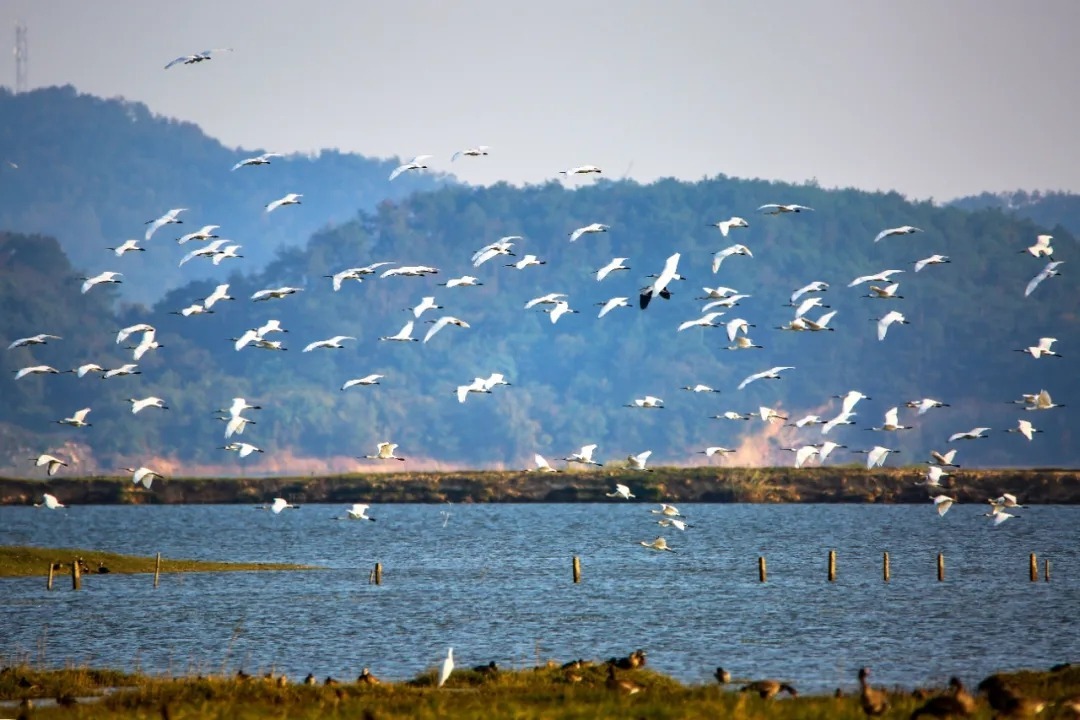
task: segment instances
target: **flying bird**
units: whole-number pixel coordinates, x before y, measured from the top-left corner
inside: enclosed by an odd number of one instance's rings
[[[214,239],[219,239],[218,235],[213,232],[221,227],[217,225],[206,225],[197,231],[184,235],[177,239],[177,244],[184,244],[191,240],[204,241]]]
[[[1033,440],[1033,434],[1036,433],[1045,432],[1043,430],[1035,429],[1032,423],[1029,420],[1019,419],[1017,428],[1010,428],[1006,430],[1006,432],[1023,434],[1022,435],[1029,441]]]
[[[273,299],[281,299],[289,295],[301,292],[304,288],[284,286],[283,287],[263,289],[252,294],[251,299],[256,302],[263,301],[267,301]]]
[[[794,366],[778,366],[767,370],[753,374],[745,378],[739,385],[737,389],[740,390],[759,379],[781,379],[779,373],[785,370],[794,369]]]
[[[813,211],[813,208],[796,204],[765,204],[756,209],[757,211],[768,215],[776,215],[788,213],[799,213],[805,211]]]
[[[370,505],[361,503],[354,503],[346,512],[349,519],[373,521],[377,520],[369,516],[366,513]]]
[[[559,174],[563,174],[569,177],[573,175],[602,174],[602,169],[594,165],[585,165],[559,171]]]
[[[14,379],[18,380],[28,375],[37,374],[58,374],[61,372],[49,365],[39,365],[33,366],[25,367],[16,371]]]
[[[471,327],[467,322],[451,316],[443,316],[437,320],[428,322],[433,323],[432,327],[428,330],[423,339],[423,343],[427,343],[435,334],[448,325],[453,325],[458,327],[467,328]]]
[[[155,232],[161,227],[168,224],[182,224],[183,221],[178,218],[179,214],[187,210],[187,208],[175,208],[170,210],[163,215],[155,219],[147,221],[145,224],[149,226],[145,233],[144,240],[149,241]]]
[[[390,341],[407,342],[418,341],[418,339],[411,337],[414,328],[415,320],[410,320],[394,335],[380,337],[379,340],[384,341]]]
[[[918,273],[919,272],[926,267],[930,265],[950,263],[951,261],[948,256],[936,254],[920,260],[919,260],[914,263],[914,272]]]
[[[15,348],[35,345],[40,344],[46,344],[50,340],[58,340],[62,337],[43,333],[32,336],[18,339],[9,344],[7,349],[10,350]]]
[[[978,427],[969,431],[963,432],[958,432],[953,434],[948,438],[948,442],[951,443],[960,440],[966,439],[970,440],[975,439],[984,439],[987,437],[984,433],[988,432],[992,428],[984,427]]]
[[[315,341],[307,345],[302,352],[309,352],[318,349],[343,349],[342,341],[346,340],[356,340],[356,338],[351,336],[341,336],[339,335],[325,340]],[[409,329],[411,333],[411,322]]]
[[[604,280],[612,272],[620,270],[630,270],[629,266],[624,265],[624,263],[628,258],[622,257],[613,258],[608,264],[607,264],[596,272],[597,282]]]
[[[1019,251],[1021,253],[1028,253],[1037,258],[1044,256],[1052,258],[1053,250],[1051,243],[1054,236],[1044,234],[1038,235],[1034,244],[1023,250]]]
[[[627,297],[615,297],[603,302],[599,302],[595,304],[602,307],[597,317],[601,318],[603,317],[612,310],[618,307],[630,307],[629,300]]]
[[[573,453],[568,457],[562,459],[569,463],[579,463],[583,464],[601,466],[601,463],[597,462],[593,459],[593,454],[597,446],[596,444],[584,445],[579,452]]]
[[[886,229],[877,234],[874,240],[875,243],[887,237],[898,235],[904,235],[918,233],[924,231],[916,227],[908,225],[904,225],[904,226]]]
[[[712,271],[715,275],[725,259],[733,255],[742,255],[753,258],[752,253],[748,247],[742,244],[736,244],[715,253],[712,262]]]
[[[70,425],[77,428],[88,427],[92,425],[84,420],[92,409],[88,407],[77,411],[70,417],[55,421],[58,424]]]
[[[267,165],[271,163],[271,158],[279,157],[283,157],[282,153],[268,152],[257,156],[244,159],[236,163],[231,169],[232,172],[242,167],[249,166]]]
[[[708,226],[718,228],[723,237],[727,237],[731,228],[745,228],[749,227],[749,223],[741,217],[733,216],[730,219],[709,224]]]
[[[355,386],[367,386],[381,384],[377,382],[385,376],[378,374],[370,374],[361,378],[351,379],[347,381],[342,385],[341,390],[343,391]]]
[[[548,473],[558,472],[558,470],[551,466],[549,462],[541,455],[537,453],[538,454],[534,454],[534,462],[536,467],[528,469],[530,471],[534,471]]]
[[[610,229],[610,226],[602,223],[592,223],[582,227],[580,227],[569,233],[570,242],[574,242],[585,234],[604,233]]]
[[[41,467],[45,466],[47,475],[51,476],[55,475],[61,466],[66,467],[69,465],[56,457],[49,454],[40,454],[35,460],[35,467]]]
[[[905,271],[901,269],[891,269],[879,272],[875,274],[862,276],[856,278],[848,284],[848,287],[854,287],[865,282],[888,282],[890,277],[894,275]]]
[[[288,205],[301,204],[300,198],[302,198],[304,194],[289,193],[281,198],[271,202],[265,206],[265,212],[269,214],[279,207]]]
[[[427,154],[417,156],[411,161],[400,165],[393,170],[389,176],[389,181],[392,181],[404,172],[425,169],[429,168],[426,161],[435,156]]]
[[[1063,357],[1060,354],[1052,350],[1052,346],[1058,339],[1050,337],[1041,337],[1037,345],[1015,350],[1016,352],[1020,352],[1030,354],[1033,358],[1038,359],[1043,356]]]
[[[205,50],[197,53],[178,57],[168,63],[164,67],[166,70],[178,64],[191,65],[206,61],[211,60],[214,53],[232,52],[233,48],[218,48]]]
[[[119,278],[123,275],[119,272],[107,271],[92,277],[88,277],[80,278],[84,281],[81,287],[81,291],[84,295],[93,287],[100,284],[118,284],[122,282]]]
[[[636,455],[632,454],[627,457],[628,468],[634,470],[651,472],[652,469],[646,467],[646,463],[652,452],[650,449]]]
[[[480,157],[489,155],[490,146],[484,145],[481,145],[470,148],[454,152],[451,157],[451,162],[455,161],[460,157]]]
[[[114,252],[115,256],[120,257],[124,255],[125,253],[133,251],[144,251],[146,249],[138,246],[138,241],[134,239],[128,239],[119,246],[105,248]]]
[[[369,459],[405,461],[404,457],[395,456],[394,452],[399,445],[385,441],[377,443],[377,453],[374,455],[365,455],[364,458]]]
[[[1057,268],[1065,261],[1052,261],[1047,264],[1027,285],[1023,296],[1028,297],[1035,290],[1038,285],[1048,278],[1061,275]]]
[[[677,252],[667,258],[662,272],[658,275],[653,284],[642,289],[639,296],[639,305],[642,310],[646,309],[652,298],[657,295],[665,299],[669,299],[671,295],[667,287],[677,274],[677,266],[681,255]]]
[[[877,336],[880,342],[884,340],[890,326],[895,323],[904,324],[910,324],[900,312],[896,311],[891,311],[880,318],[873,319],[877,324]]]

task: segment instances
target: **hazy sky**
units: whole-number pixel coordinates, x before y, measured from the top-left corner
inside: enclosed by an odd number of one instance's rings
[[[15,19],[28,23],[30,87],[70,83],[83,92],[144,102],[156,113],[192,121],[227,145],[289,152],[334,148],[378,157],[436,154],[433,164],[471,182],[540,182],[573,165],[598,164],[611,176],[699,178],[719,174],[801,181],[815,176],[822,185],[898,190],[912,197],[944,200],[978,191],[1026,188],[1080,190],[1080,143],[1074,142],[1080,99],[1074,72],[1080,64],[1080,2],[1001,0],[836,0],[781,2],[488,1],[288,2],[281,0],[188,0],[171,3],[136,0],[5,0],[0,6],[0,32],[13,44]],[[219,46],[236,49],[209,62],[163,70],[165,63],[179,55]],[[452,151],[476,144],[492,145],[491,157],[449,165]],[[10,62],[0,79],[14,85],[14,61]]]

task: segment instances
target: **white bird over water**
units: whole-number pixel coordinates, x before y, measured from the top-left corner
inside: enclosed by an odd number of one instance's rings
[[[233,52],[233,48],[217,48],[206,50],[193,54],[178,57],[168,63],[164,67],[166,70],[178,64],[189,65],[197,64],[211,59],[214,53]]]
[[[1048,263],[1027,285],[1023,296],[1028,297],[1036,288],[1040,284],[1049,277],[1060,276],[1060,272],[1056,268],[1060,266],[1064,261],[1054,261]]]
[[[365,459],[392,460],[405,461],[404,457],[395,456],[394,452],[399,445],[385,441],[377,443],[377,454],[364,456]]]
[[[49,493],[43,493],[43,503],[46,508],[52,510],[66,507],[66,505],[62,504],[55,496]]]
[[[813,208],[797,204],[777,204],[773,203],[763,205],[757,208],[758,212],[769,215],[776,215],[788,213],[799,213],[805,211],[813,211]]]
[[[419,155],[409,162],[400,165],[393,170],[389,176],[389,181],[392,181],[404,172],[411,171],[421,170],[429,168],[425,162],[435,156],[428,154]]]
[[[947,255],[935,254],[926,258],[914,262],[914,272],[918,273],[927,266],[932,265],[950,263],[951,261]]]
[[[658,537],[650,542],[640,541],[640,545],[647,548],[660,551],[665,551],[674,552],[676,551],[669,547],[665,538],[661,537]]]
[[[7,349],[10,350],[15,348],[40,344],[46,344],[49,339],[59,340],[62,337],[43,333],[32,336],[18,339],[9,344]]]
[[[366,513],[370,505],[361,503],[354,503],[347,511],[347,516],[349,519],[373,521],[377,520],[369,516]]]
[[[875,238],[874,241],[876,243],[887,237],[898,235],[904,235],[923,232],[920,228],[908,225],[882,230]]]
[[[628,270],[631,268],[623,263],[629,258],[621,257],[616,257],[603,267],[598,270],[596,274],[597,280],[599,282],[606,278],[612,272],[620,270]]]
[[[246,166],[254,166],[271,164],[271,158],[279,157],[283,157],[282,153],[272,152],[268,152],[257,156],[244,159],[236,163],[230,170],[233,171]]]
[[[604,233],[610,229],[610,226],[602,223],[592,223],[582,227],[580,227],[569,233],[569,241],[574,242],[585,234]]]
[[[740,244],[735,244],[715,253],[712,262],[712,271],[715,275],[725,259],[733,255],[743,255],[752,258],[752,253],[746,245]]]
[[[739,385],[737,389],[740,390],[759,379],[781,379],[779,372],[796,368],[793,366],[778,366],[751,375],[745,378]]]
[[[66,467],[69,465],[56,457],[49,454],[40,454],[35,460],[35,466],[38,467],[46,466],[47,475],[51,476],[55,475],[61,466]]]
[[[598,445],[590,444],[582,447],[580,451],[572,454],[568,457],[563,458],[564,461],[570,463],[578,463],[590,465],[601,466],[601,464],[593,459],[593,454]]]
[[[342,386],[341,389],[343,391],[355,386],[367,386],[381,384],[377,381],[385,376],[378,374],[370,374],[361,378],[347,380]]]
[[[269,508],[274,514],[280,514],[285,509],[295,509],[299,506],[290,503],[283,498],[278,497],[274,498],[273,502]]]
[[[932,500],[939,516],[944,516],[956,501],[955,499],[942,494],[933,497]]]
[[[965,439],[971,440],[976,439],[984,439],[987,437],[984,433],[988,432],[992,428],[984,427],[978,427],[965,432],[958,432],[951,435],[948,440],[949,443]]]
[[[685,531],[687,527],[693,527],[687,525],[684,521],[676,518],[660,518],[656,523],[662,527],[674,527],[681,531]]]
[[[266,205],[265,210],[266,213],[270,213],[279,207],[288,205],[301,204],[300,198],[302,198],[304,194],[289,193],[288,194],[279,199],[271,202]]]
[[[731,229],[736,228],[745,228],[749,227],[749,223],[744,219],[738,216],[734,216],[729,219],[708,224],[709,227],[715,227],[719,229],[723,237],[727,237]]]
[[[187,210],[187,208],[173,208],[163,215],[155,219],[147,221],[145,224],[149,226],[146,231],[144,237],[144,241],[149,241],[155,232],[161,227],[168,224],[181,224],[183,221],[178,218],[179,214]]]
[[[316,349],[343,349],[342,342],[346,340],[354,340],[357,338],[350,336],[343,336],[339,335],[331,338],[310,343],[306,346],[302,352],[309,352]],[[411,326],[409,329],[411,333]]]
[[[448,653],[441,666],[437,682],[437,687],[442,687],[450,676],[454,668],[453,652],[452,647],[448,649]]]
[[[80,278],[84,281],[81,287],[81,291],[84,295],[93,287],[100,284],[118,284],[123,282],[118,278],[122,277],[122,273],[113,271],[106,271],[91,277]]]
[[[1050,356],[1061,357],[1058,353],[1052,350],[1052,346],[1058,339],[1049,337],[1041,337],[1037,345],[1021,349],[1015,351],[1030,354],[1033,358],[1038,359],[1043,356]]]
[[[903,314],[897,311],[891,311],[880,318],[874,319],[877,323],[877,336],[880,342],[884,340],[890,326],[895,323],[904,324],[911,324],[905,318]]]
[[[1053,249],[1051,243],[1053,236],[1044,234],[1038,235],[1035,243],[1027,248],[1018,252],[1024,253],[1028,253],[1037,258],[1043,256],[1052,257],[1053,253]]]

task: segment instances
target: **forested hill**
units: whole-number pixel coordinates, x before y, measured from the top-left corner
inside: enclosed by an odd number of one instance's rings
[[[886,464],[920,464],[953,433],[988,426],[987,439],[957,441],[958,462],[966,466],[1077,466],[1080,450],[1071,431],[1077,411],[1078,292],[1070,261],[1075,240],[1065,232],[1058,237],[1062,276],[1049,278],[1025,298],[1024,287],[1047,263],[1020,252],[1045,228],[992,210],[975,212],[906,201],[902,196],[719,177],[694,183],[576,182],[576,191],[558,185],[476,188],[453,186],[412,196],[316,234],[305,247],[285,249],[262,271],[241,260],[232,265],[228,291],[236,300],[216,303],[213,314],[184,317],[167,314],[210,295],[215,283],[198,280],[171,291],[151,309],[126,308],[111,316],[108,285],[80,296],[77,275],[53,241],[10,235],[0,238],[1,335],[8,340],[48,331],[64,339],[3,352],[3,442],[7,465],[20,474],[42,474],[25,460],[45,450],[74,461],[62,474],[143,464],[171,473],[349,470],[378,464],[353,457],[373,453],[378,441],[396,442],[405,467],[524,467],[537,451],[554,461],[595,442],[597,461],[610,464],[651,449],[650,464],[790,464],[794,455],[781,449],[823,440],[820,427],[790,428],[774,421],[709,419],[725,411],[754,412],[764,405],[795,419],[811,413],[830,419],[840,411],[836,396],[854,389],[871,396],[856,407],[855,425],[839,426],[826,436],[853,449],[894,448]],[[64,370],[89,361],[113,368],[132,359],[114,340],[118,327],[151,322],[163,347],[140,360],[141,375],[108,379],[53,374],[10,380],[16,368],[45,363]],[[745,318],[756,349],[731,351],[724,327],[676,327],[702,315],[702,288],[720,285],[749,295],[717,321]],[[778,331],[795,313],[786,303],[794,290],[817,280],[831,284],[820,298],[837,313],[824,332]],[[265,450],[243,460],[222,448],[224,424],[212,418],[237,395],[259,406],[241,439]],[[326,274],[381,261],[439,268],[427,277],[367,275],[334,291]],[[427,343],[379,340],[397,333],[425,295],[444,307],[422,315],[412,336],[423,338],[431,320],[449,314],[471,327],[446,326]],[[637,293],[677,250],[681,256],[671,298],[638,309]],[[274,318],[290,332],[268,336],[289,350],[234,349],[229,339]],[[145,252],[154,265],[126,269],[131,285],[154,285],[156,262],[172,267],[184,249],[166,243]],[[848,287],[854,277],[897,268],[900,299],[868,299],[869,283]],[[506,235],[521,235],[513,257],[499,256],[477,268],[469,262],[474,251]],[[572,313],[552,323],[544,305],[526,311],[525,302],[546,293],[566,293]],[[457,401],[454,389],[495,371],[512,383]],[[1010,402],[1044,387],[1063,408],[1031,413]],[[1042,337],[1054,337],[1063,359],[1016,353]],[[774,202],[807,204],[815,211],[768,216],[755,209]],[[281,285],[303,288],[285,299],[252,302],[253,292]],[[881,342],[873,319],[899,309],[911,324],[893,324]],[[908,431],[870,432],[894,405]],[[127,398],[162,397],[171,409],[149,408],[132,417]],[[50,423],[90,406],[90,428],[75,429]],[[301,352],[308,343],[338,335],[355,336],[342,348]],[[713,253],[736,243],[746,244],[754,256],[730,255],[713,274]],[[744,377],[775,366],[794,366],[777,380],[761,379],[737,390]],[[902,405],[924,397],[949,404],[920,416]],[[710,224],[734,215],[750,223],[724,237]],[[597,281],[595,272],[616,256],[631,268]],[[632,303],[598,319],[598,303],[618,295]],[[1030,441],[1007,431],[1023,417],[1041,431]],[[911,224],[925,232],[873,240],[880,230]],[[374,373],[384,375],[377,385],[340,389],[344,381]],[[732,456],[707,459],[698,452],[714,444],[740,450]],[[570,241],[569,232],[593,222],[611,229]],[[663,398],[663,410],[624,407],[647,395]],[[913,262],[935,253],[952,260],[914,272]],[[529,253],[547,263],[521,270],[505,266]],[[827,463],[865,462],[865,457],[837,449]],[[440,284],[468,273],[481,285],[445,288]],[[697,393],[679,389],[699,382],[722,392]]]
[[[1032,220],[1052,233],[1060,234],[1059,228],[1064,228],[1074,235],[1080,232],[1080,196],[1072,193],[1055,191],[1017,191],[994,193],[987,192],[954,200],[951,204],[956,207],[971,211],[995,208],[1005,213]]]
[[[433,188],[439,180],[430,175],[412,175],[386,182],[395,160],[377,160],[327,150],[314,157],[297,155],[272,160],[272,165],[229,171],[236,162],[265,150],[228,148],[203,134],[197,126],[152,114],[144,104],[80,94],[71,86],[40,89],[18,95],[0,87],[0,228],[10,231],[45,234],[57,238],[65,252],[78,267],[94,273],[111,268],[106,250],[130,238],[142,239],[146,222],[178,206],[187,208],[182,224],[160,229],[150,242],[161,245],[208,224],[220,225],[220,235],[243,245],[242,252],[252,267],[262,267],[279,247],[299,245],[317,229],[349,220],[358,209],[367,209],[388,198],[398,198],[418,188]],[[123,260],[133,272],[147,272],[152,266],[158,282],[122,288],[122,297],[143,302],[157,301],[163,291],[195,277],[224,277],[228,270],[200,264],[185,273],[152,264],[152,256],[135,252]],[[291,192],[304,194],[303,204],[266,216],[264,205]]]

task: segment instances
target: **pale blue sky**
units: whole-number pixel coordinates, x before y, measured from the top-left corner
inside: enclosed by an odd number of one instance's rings
[[[334,148],[380,157],[435,153],[434,168],[454,170],[467,182],[541,182],[569,166],[595,163],[616,178],[627,172],[642,183],[664,176],[692,179],[719,174],[800,181],[815,176],[823,185],[898,190],[912,197],[944,199],[985,190],[1029,188],[1080,190],[1080,144],[1074,142],[1080,99],[1073,76],[1080,54],[1074,35],[1080,24],[1080,2],[1058,0],[1025,3],[1011,0],[836,0],[760,3],[563,1],[524,3],[511,0],[295,3],[278,0],[186,0],[180,4],[137,0],[5,0],[0,6],[0,36],[12,42],[17,17],[29,24],[30,86],[71,83],[83,92],[144,102],[154,112],[195,122],[227,145],[289,152]],[[198,65],[162,69],[172,57],[213,47],[233,47],[235,52]],[[452,151],[476,144],[492,145],[491,157],[449,165]],[[3,84],[14,84],[14,64],[8,55]]]

